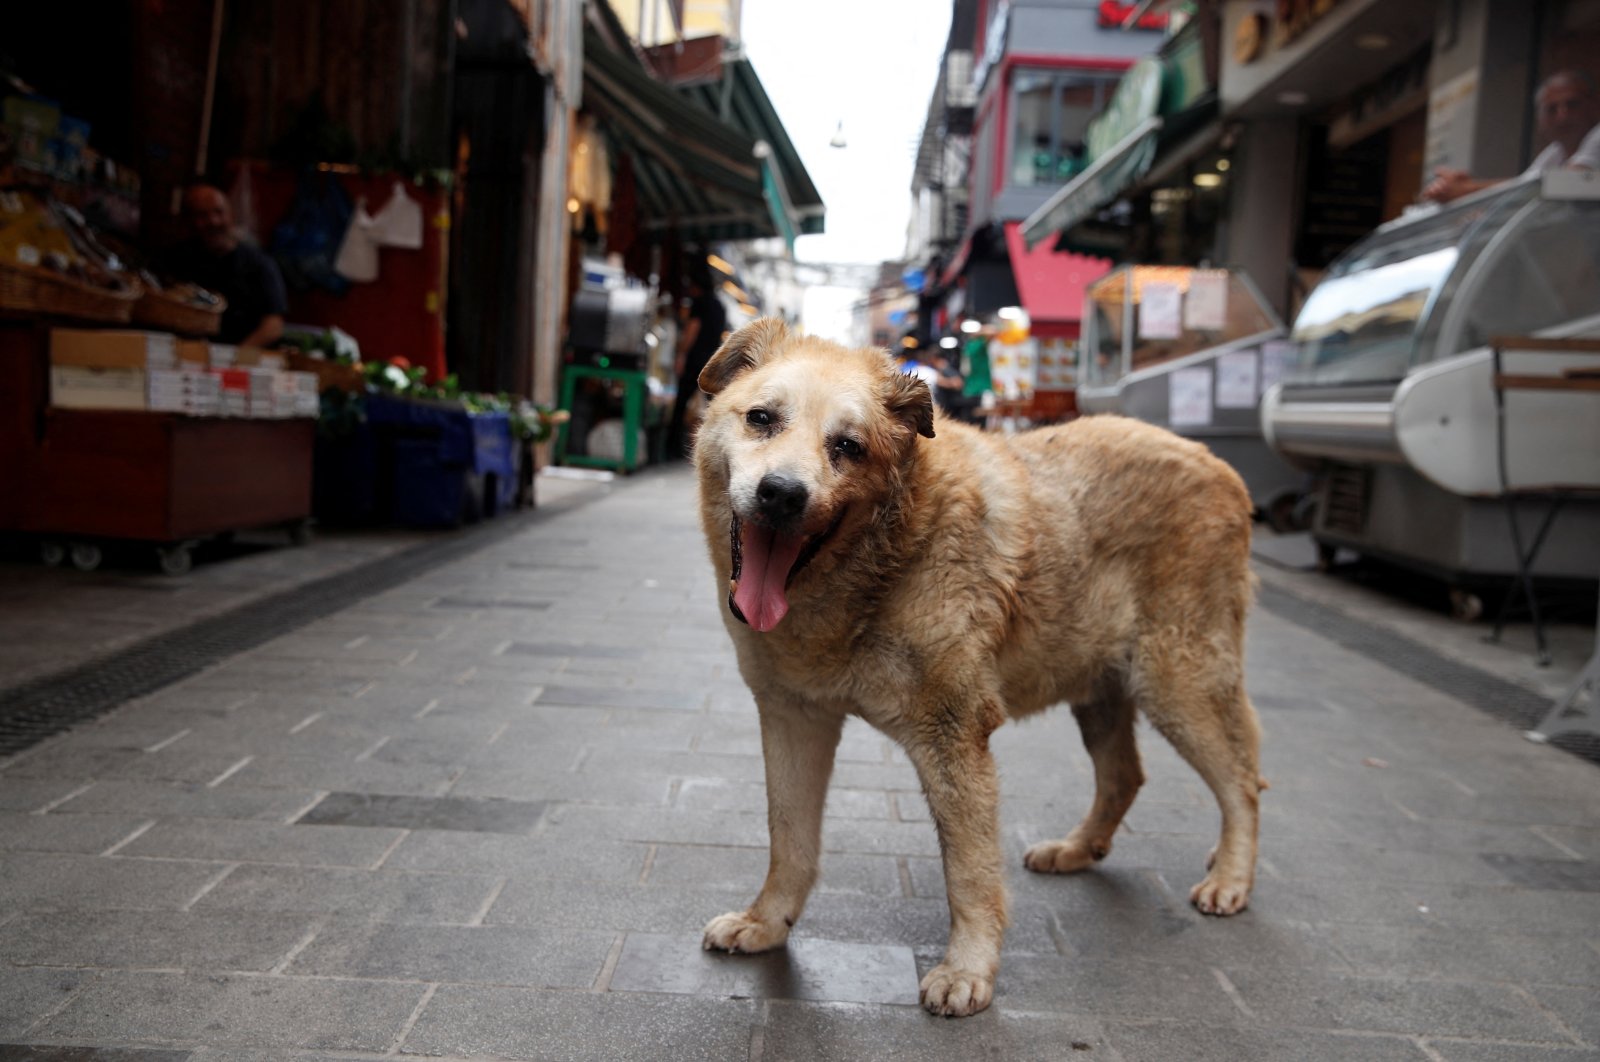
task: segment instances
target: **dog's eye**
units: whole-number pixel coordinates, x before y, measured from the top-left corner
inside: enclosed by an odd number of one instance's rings
[[[850,437],[842,437],[835,442],[834,447],[836,451],[845,456],[853,459],[860,458],[864,453],[864,449],[860,443]]]
[[[772,419],[770,413],[764,409],[754,408],[747,412],[746,417],[747,423],[754,426],[770,426]]]

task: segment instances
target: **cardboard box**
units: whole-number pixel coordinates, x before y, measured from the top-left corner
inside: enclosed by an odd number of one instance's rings
[[[50,343],[51,365],[89,368],[168,369],[175,367],[177,357],[175,337],[168,333],[126,330],[87,330],[58,328],[51,330]]]
[[[209,348],[209,366],[214,369],[265,369],[280,370],[285,367],[285,356],[280,352],[251,347],[242,347],[223,344],[210,343]]]
[[[51,367],[51,405],[62,408],[110,410],[143,410],[147,408],[147,372],[141,368],[103,368],[67,365]]]
[[[210,343],[204,340],[178,339],[176,343],[176,353],[180,368],[193,367],[203,370],[210,365]]]

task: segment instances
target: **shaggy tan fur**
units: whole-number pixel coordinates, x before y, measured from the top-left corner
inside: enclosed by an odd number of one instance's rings
[[[1222,832],[1206,876],[1190,893],[1200,911],[1226,916],[1245,908],[1253,880],[1258,827],[1258,722],[1244,690],[1242,645],[1252,583],[1248,568],[1251,502],[1237,475],[1202,446],[1136,420],[1095,416],[1005,439],[935,417],[927,387],[896,370],[886,354],[789,334],[781,322],[767,318],[732,334],[699,379],[713,399],[695,444],[702,519],[741,670],[758,705],[766,769],[771,849],[768,879],[749,909],[716,917],[705,929],[705,947],[751,953],[783,944],[818,875],[823,803],[843,722],[852,713],[901,743],[918,772],[940,839],[951,917],[948,953],[920,985],[926,1009],[946,1016],[976,1013],[990,1004],[1006,919],[995,769],[987,738],[1002,722],[1070,702],[1095,767],[1096,793],[1088,816],[1063,838],[1033,844],[1024,857],[1030,871],[1072,873],[1104,857],[1143,780],[1133,729],[1140,711],[1203,777],[1222,809]],[[735,602],[735,543],[769,525],[808,543],[782,597],[787,607],[764,633],[746,625]],[[775,592],[747,588],[741,600],[766,608]],[[772,485],[788,490],[795,512],[784,511]]]

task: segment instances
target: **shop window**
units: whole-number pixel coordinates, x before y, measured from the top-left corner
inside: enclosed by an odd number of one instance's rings
[[[1116,83],[1112,77],[1073,71],[1022,71],[1015,75],[1012,84],[1009,175],[1009,184],[1020,186],[1057,185],[1069,182],[1088,165],[1084,141],[1090,119],[1102,109]]]

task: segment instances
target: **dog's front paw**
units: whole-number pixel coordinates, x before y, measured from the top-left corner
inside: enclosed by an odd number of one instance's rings
[[[757,953],[780,946],[785,942],[789,932],[789,926],[781,920],[775,924],[754,919],[748,912],[731,912],[714,918],[704,929],[703,947],[707,950],[719,950],[737,953]]]
[[[969,1016],[987,1008],[993,999],[993,976],[979,972],[956,969],[941,963],[928,973],[919,984],[922,1006],[932,1014],[953,1017]]]
[[[1192,887],[1189,900],[1201,912],[1209,915],[1226,916],[1236,914],[1248,906],[1251,884],[1249,880],[1221,875],[1214,867],[1204,880]]]

